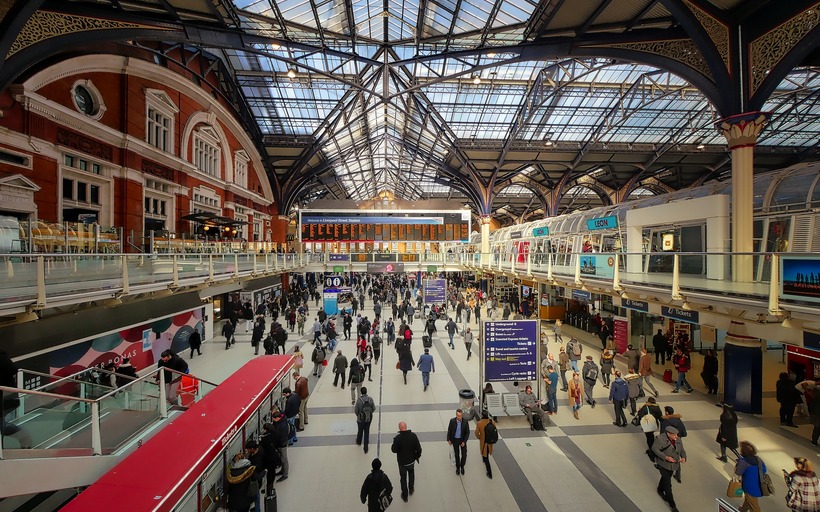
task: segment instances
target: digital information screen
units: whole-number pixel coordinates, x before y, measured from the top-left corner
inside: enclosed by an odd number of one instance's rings
[[[447,283],[445,279],[425,279],[423,287],[424,293],[424,304],[436,304],[440,305],[446,303]]]
[[[409,210],[369,211],[354,210],[322,211],[305,209],[299,211],[300,242],[418,242],[457,241],[468,242],[471,228],[471,213],[466,210],[455,210],[434,212]]]
[[[483,326],[485,381],[534,381],[537,377],[537,320],[516,320],[514,321],[485,321]]]

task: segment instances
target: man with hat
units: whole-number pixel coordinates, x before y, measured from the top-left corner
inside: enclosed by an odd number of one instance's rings
[[[679,437],[679,433],[678,429],[672,426],[667,426],[664,432],[659,435],[655,440],[652,447],[652,451],[655,456],[655,464],[661,474],[657,489],[658,494],[669,504],[672,512],[678,512],[672,492],[671,477],[680,468],[680,464],[686,462],[686,454],[682,441]]]
[[[430,372],[435,372],[435,368],[433,356],[429,352],[429,348],[424,348],[424,354],[421,355],[417,364],[417,368],[422,372],[423,389],[425,392],[429,385],[430,377]]]

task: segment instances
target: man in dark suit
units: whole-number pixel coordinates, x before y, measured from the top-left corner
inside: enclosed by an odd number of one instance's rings
[[[451,419],[448,426],[447,437],[448,444],[452,445],[454,451],[456,467],[456,474],[464,475],[464,465],[466,461],[467,450],[466,449],[466,443],[470,435],[470,428],[467,421],[463,419],[463,414],[461,409],[457,409],[455,418]]]

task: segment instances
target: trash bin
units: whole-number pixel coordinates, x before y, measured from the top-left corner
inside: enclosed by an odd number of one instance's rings
[[[459,391],[460,407],[462,411],[464,419],[469,420],[473,419],[476,414],[475,407],[474,409],[475,401],[475,394],[472,390],[468,389],[463,389]]]

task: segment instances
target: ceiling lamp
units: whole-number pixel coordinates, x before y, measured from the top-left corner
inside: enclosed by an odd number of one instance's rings
[[[701,150],[705,149],[705,145],[701,142],[696,147],[696,149]]]
[[[287,76],[292,79],[296,77],[296,72],[293,68],[289,68],[287,72]]]
[[[481,79],[480,75],[475,75],[473,78],[472,83],[475,85],[480,85],[481,83]]]
[[[545,140],[544,143],[545,146],[549,147],[553,145],[553,142],[550,140]]]

